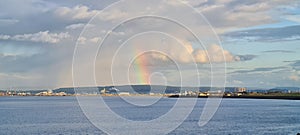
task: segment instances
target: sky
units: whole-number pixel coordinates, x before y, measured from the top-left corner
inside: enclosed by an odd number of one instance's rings
[[[0,89],[50,89],[62,87],[83,86],[95,86],[134,84],[148,84],[198,86],[221,85],[243,87],[268,88],[279,87],[300,87],[300,1],[294,0],[280,0],[268,1],[254,0],[250,1],[230,0],[196,0],[164,1],[126,0],[122,1],[88,0],[63,1],[59,0],[11,0],[9,1],[0,1]]]

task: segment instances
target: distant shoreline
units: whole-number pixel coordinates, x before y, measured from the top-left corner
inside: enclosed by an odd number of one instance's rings
[[[89,97],[89,96],[93,97],[94,96],[111,97],[168,97],[171,95],[157,94],[152,95],[146,94],[134,94],[126,95],[110,94],[68,94],[66,95],[0,95],[0,97],[72,97],[81,96],[85,96]]]
[[[208,97],[213,98],[226,98],[241,99],[275,99],[290,100],[300,100],[300,96],[268,96],[270,95],[256,96],[245,95],[239,96],[197,96],[199,97],[195,96],[182,96],[176,95],[172,95],[168,97],[171,98],[210,98]]]
[[[19,95],[9,96],[8,95],[2,96],[4,95],[0,96],[1,97],[72,97],[81,96],[85,96],[89,97],[89,96],[93,97],[94,96],[111,97],[120,97],[124,96],[129,97],[155,97],[160,96],[158,97],[176,98],[224,98],[241,99],[273,99],[290,100],[300,100],[300,96],[295,96],[283,95],[277,96],[279,95],[273,96],[275,95],[250,95],[232,96],[195,96],[188,96],[170,95],[150,95],[144,94],[126,95],[106,95],[94,94],[86,95],[82,94],[84,95],[72,95],[56,96],[58,95],[40,96],[33,95],[27,96],[17,96]]]

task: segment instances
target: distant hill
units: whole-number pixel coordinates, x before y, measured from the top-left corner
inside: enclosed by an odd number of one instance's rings
[[[32,94],[35,94],[43,91],[47,91],[45,90],[8,90],[11,92],[22,92],[27,93],[28,92]],[[8,91],[4,90],[0,90],[0,92],[6,93]]]
[[[93,94],[100,93],[100,91],[104,89],[110,93],[125,92],[136,93],[140,94],[159,93],[167,93],[165,94],[174,93],[178,93],[182,90],[183,91],[197,91],[202,92],[213,91],[222,90],[222,88],[214,87],[183,87],[173,86],[153,85],[123,85],[119,86],[108,86],[88,87],[77,87],[76,89],[79,94],[80,93],[84,94],[88,93],[89,94]],[[258,89],[250,88],[246,91],[249,92],[256,92],[260,93],[275,92],[300,92],[300,88],[298,87],[274,87],[276,88],[268,89]],[[74,94],[76,93],[74,89],[75,89],[74,87],[70,87],[68,88],[61,88],[55,89],[52,91],[56,93],[63,92],[70,94]],[[236,91],[238,87],[226,87],[224,92],[236,92]],[[29,92],[33,94],[34,94],[47,90],[24,90],[21,92]],[[0,90],[0,92],[7,92],[4,90]],[[15,91],[18,92],[20,91]]]
[[[183,87],[173,86],[153,85],[122,85],[120,86],[112,86],[92,87],[80,87],[76,88],[77,92],[84,93],[90,93],[95,92],[95,88],[98,90],[97,93],[104,89],[107,91],[111,92],[109,93],[122,92],[126,92],[142,94],[157,93],[167,93],[165,94],[172,93],[178,93],[181,91],[197,91],[204,92],[212,90],[213,91],[221,90],[223,88],[213,87]],[[63,92],[71,94],[75,94],[74,88],[70,87],[72,88],[61,88],[53,90],[55,92]],[[237,87],[226,87],[225,90],[227,92],[235,92]]]
[[[99,92],[104,89],[107,91],[111,92],[109,93],[120,92],[126,92],[143,94],[154,93],[173,93],[178,92],[180,91],[180,87],[163,86],[153,85],[125,85],[121,86],[114,86],[96,87],[79,87],[74,89],[75,88],[63,88],[55,89],[54,92],[63,92],[71,94],[75,94],[75,89],[78,91],[76,92],[84,93],[88,93],[95,92],[95,88],[98,89],[98,93]],[[196,88],[193,89],[196,90]],[[191,89],[190,87],[189,90]]]
[[[123,85],[119,86],[108,86],[88,87],[81,87],[73,88],[75,87],[63,88],[59,88],[52,91],[56,93],[63,92],[70,94],[74,94],[76,93],[74,89],[79,90],[76,92],[84,94],[88,93],[89,94],[93,94],[100,93],[100,91],[104,89],[110,93],[125,92],[136,93],[140,94],[159,93],[167,93],[165,94],[174,93],[178,93],[182,90],[183,91],[197,91],[202,92],[213,91],[222,90],[222,88],[214,87],[183,87],[173,86],[153,85]],[[268,89],[264,89],[250,88],[246,91],[249,92],[256,92],[260,93],[275,92],[300,92],[300,88],[298,87],[274,87],[276,88]],[[236,92],[236,91],[238,87],[226,87],[224,92]],[[47,90],[22,90],[22,92],[29,92],[33,94],[34,94]],[[0,90],[0,92],[7,92],[4,90]],[[18,92],[20,91],[15,91]]]
[[[267,91],[272,92],[299,92],[300,90],[300,88],[298,87],[277,87],[270,89]]]

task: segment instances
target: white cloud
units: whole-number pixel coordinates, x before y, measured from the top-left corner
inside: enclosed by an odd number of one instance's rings
[[[233,84],[243,84],[243,82],[238,80],[233,80]]]
[[[234,58],[236,57],[228,51],[223,49],[218,45],[210,45],[207,50],[199,50],[201,49],[195,50],[193,51],[193,55],[195,58],[196,62],[202,63],[215,62],[231,62],[236,61],[238,60]]]
[[[15,19],[0,19],[0,25],[9,25],[14,24],[19,22],[19,20]]]
[[[239,61],[239,59],[235,58],[239,56],[235,56],[228,51],[223,49],[218,45],[213,45],[209,46],[207,50],[198,49],[194,49],[190,43],[186,42],[183,44],[183,48],[181,47],[173,47],[168,50],[165,50],[167,55],[168,53],[171,58],[174,58],[175,61],[183,63],[194,63],[192,62],[201,63],[207,63],[211,62],[215,63],[224,62],[230,62]],[[162,61],[168,61],[169,59],[168,57],[160,53],[151,53],[151,55],[147,55],[155,59]]]
[[[78,43],[81,44],[86,44],[86,40],[88,40],[84,37],[79,37],[77,40]]]
[[[252,13],[254,12],[265,11],[271,8],[269,4],[268,3],[260,2],[258,3],[257,3],[249,5],[242,5],[235,8],[234,10],[242,12],[252,12]]]
[[[222,0],[213,0],[215,1],[188,2],[199,10],[208,20],[217,31],[222,33],[233,29],[246,27],[259,25],[281,21],[279,18],[274,17],[274,14],[282,14],[284,10],[278,11],[279,8],[283,8],[286,6],[290,6],[297,2],[293,0],[287,0],[265,1],[255,0],[250,2],[246,1],[240,1],[232,0],[228,1]]]
[[[295,75],[291,75],[290,77],[289,75],[289,79],[294,81],[298,81],[299,80],[299,76]]]
[[[76,23],[78,24],[73,24],[66,26],[66,30],[67,29],[71,30],[78,29],[82,28],[86,25],[82,23]]]
[[[96,37],[94,37],[89,39],[85,37],[79,37],[77,40],[78,44],[84,44],[88,45],[89,41],[91,43],[96,43],[102,38]]]
[[[108,21],[117,20],[123,18],[125,18],[129,16],[127,12],[123,12],[123,11],[116,9],[112,9],[114,10],[104,11],[101,13],[101,17],[99,17],[103,20]]]
[[[9,40],[28,41],[50,43],[58,43],[64,39],[68,38],[70,35],[62,31],[60,32],[52,33],[52,28],[56,30],[62,26],[66,26],[64,30],[79,30],[83,28],[86,20],[89,19],[99,11],[83,5],[71,6],[69,5],[77,5],[73,2],[53,3],[53,7],[49,8],[50,12],[44,12],[42,15],[42,10],[37,10],[36,5],[46,5],[44,4],[30,4],[29,8],[22,8],[27,2],[16,1],[15,4],[7,4],[1,9],[2,13],[10,15],[14,18],[20,19],[20,21],[11,19],[12,20],[5,19],[0,21],[3,24],[18,23],[18,25],[9,25],[10,27],[4,27],[8,30],[2,30],[0,36],[0,40]],[[214,28],[225,30],[232,28],[239,28],[247,26],[253,26],[268,23],[274,21],[277,17],[280,18],[280,14],[273,13],[273,10],[277,10],[277,6],[283,6],[287,3],[292,3],[291,0],[287,0],[283,4],[283,0],[269,1],[265,1],[255,0],[251,1],[223,0],[186,0],[185,3],[187,2],[202,11]],[[176,47],[172,46],[166,49],[166,53],[175,58],[175,60],[184,63],[191,63],[193,56],[198,63],[205,63],[209,62],[207,53],[212,55],[212,62],[226,62],[242,61],[239,56],[235,56],[228,50],[224,50],[225,60],[223,56],[222,48],[218,45],[207,46],[207,52],[202,48],[195,48],[189,43],[185,43],[184,47]],[[52,60],[45,55],[43,61],[47,61],[54,64],[43,68],[43,72],[37,73],[44,77],[43,79],[39,79],[42,85],[46,85],[42,82],[55,83],[53,80],[59,80],[53,77],[47,81],[48,75],[42,75],[51,71],[51,75],[66,76],[63,71],[56,73],[59,68],[52,68],[52,70],[48,67],[62,63],[60,68],[68,67],[65,63],[72,60],[63,60],[62,58],[66,59],[66,53],[70,52],[73,46],[70,45],[57,48],[52,50],[45,49],[47,53],[52,53],[53,50],[55,51],[55,56],[60,56],[59,59]],[[139,14],[134,11],[138,11],[147,12],[142,10],[134,10],[135,8],[139,8],[154,12],[160,12],[151,8],[143,7],[139,7],[138,4],[132,3],[132,9],[128,8],[129,12],[126,8],[107,12],[102,14],[100,19],[107,21],[117,21],[120,19],[127,18],[128,14]],[[77,40],[83,43],[97,43],[101,38],[95,36],[99,35],[91,35]],[[168,15],[185,16],[188,12],[172,12],[171,7],[166,9],[162,6],[162,10]],[[150,57],[156,60],[160,60],[164,62],[168,60],[166,56],[153,53]],[[175,28],[170,28],[172,26],[163,25],[162,30],[169,28],[174,30],[170,34],[186,35]],[[119,40],[121,36],[129,34],[125,30],[125,33],[110,33],[114,36],[117,36],[115,41]],[[111,53],[115,51],[114,44],[109,44],[106,53]],[[109,78],[110,74],[103,76],[108,69],[105,67],[98,73],[105,78]],[[160,22],[148,22],[140,29],[153,25],[160,25]],[[28,63],[26,60],[9,67],[16,67],[16,65],[25,69],[27,68],[22,65]],[[146,39],[141,44],[148,43],[150,47],[154,41],[151,39]],[[252,78],[241,79],[247,84],[249,80],[253,81],[258,78],[256,76]],[[12,10],[15,5],[20,5],[20,9],[27,9],[25,10]],[[132,30],[138,26],[136,25],[128,25],[127,29]],[[299,73],[298,76],[291,76],[290,79],[297,80],[299,79]],[[197,25],[193,27],[197,30],[201,30],[202,26]],[[6,35],[5,33],[22,33],[19,35]],[[12,48],[15,50],[20,49],[20,45],[17,47],[7,47],[8,49]],[[124,55],[130,55],[129,51],[122,53],[121,57]],[[19,85],[28,85],[29,81],[25,83],[16,83]],[[185,20],[192,22],[197,20],[193,18]],[[103,57],[103,60],[110,60],[111,57]],[[36,80],[30,80],[34,85],[39,84],[34,81]],[[19,12],[17,16],[12,16],[15,12]],[[6,78],[3,78],[2,82],[10,80]],[[294,18],[286,18],[290,20],[294,20],[298,17]],[[23,34],[22,31],[27,31],[28,34]],[[49,29],[49,31],[41,31],[41,28],[46,30]],[[247,67],[243,62],[241,66]],[[60,5],[67,6],[56,8]],[[94,29],[100,31],[105,29]],[[28,45],[28,50],[32,50]],[[66,80],[64,79],[59,81],[62,82]],[[93,7],[98,7],[97,5],[93,5]],[[45,6],[40,8],[44,10]],[[269,80],[264,78],[260,80]],[[33,15],[31,17],[28,12]],[[53,12],[55,16],[52,18]],[[299,39],[299,37],[291,37],[295,38]],[[1,3],[8,3],[6,2],[0,2]],[[72,54],[68,57],[71,58]],[[10,10],[2,9],[6,8]],[[109,26],[111,23],[107,23]],[[207,32],[201,32],[205,34]],[[105,66],[105,64],[99,63]],[[66,71],[70,71],[68,68]],[[240,78],[234,78],[238,80]],[[105,79],[106,81],[111,79]],[[253,85],[257,85],[255,82]],[[57,23],[57,25],[52,25]],[[2,83],[4,85],[8,84]]]
[[[10,38],[10,36],[8,35],[0,35],[0,39],[2,40],[6,40]]]
[[[300,15],[289,15],[285,17],[285,19],[296,22],[300,23]]]
[[[72,24],[65,27],[65,29],[70,30],[81,29],[85,27],[93,27],[95,26],[91,24],[79,23],[75,23],[77,24]]]
[[[90,40],[92,43],[96,43],[100,40],[102,39],[98,37],[93,37],[95,38],[91,38]]]
[[[60,7],[56,9],[54,13],[59,16],[62,17],[64,17],[72,19],[88,19],[94,16],[99,11],[97,10],[90,10],[89,7],[81,5],[78,5],[72,8],[66,7]]]
[[[70,36],[67,32],[55,33],[49,33],[49,31],[41,31],[37,33],[28,34],[16,35],[12,36],[8,35],[0,35],[0,39],[4,40],[8,40],[25,41],[37,42],[50,43],[57,43],[61,41],[62,39],[66,39],[70,37]]]

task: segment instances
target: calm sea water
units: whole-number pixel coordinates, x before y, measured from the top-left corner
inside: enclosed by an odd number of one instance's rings
[[[172,132],[169,134],[294,134],[294,135],[300,132],[300,101],[284,100],[271,100],[249,99],[223,99],[223,100],[218,110],[210,122],[203,127],[199,127],[197,123],[203,107],[205,99],[197,99],[198,101],[196,106],[191,114],[184,122],[184,123]],[[82,112],[75,97],[0,97],[0,134],[66,134],[104,134],[103,132],[92,125]],[[114,97],[105,97],[106,103],[118,114],[128,119],[141,121],[155,119],[168,111],[174,104],[177,99],[163,98],[157,103],[149,107],[138,107],[125,103],[121,99]]]

